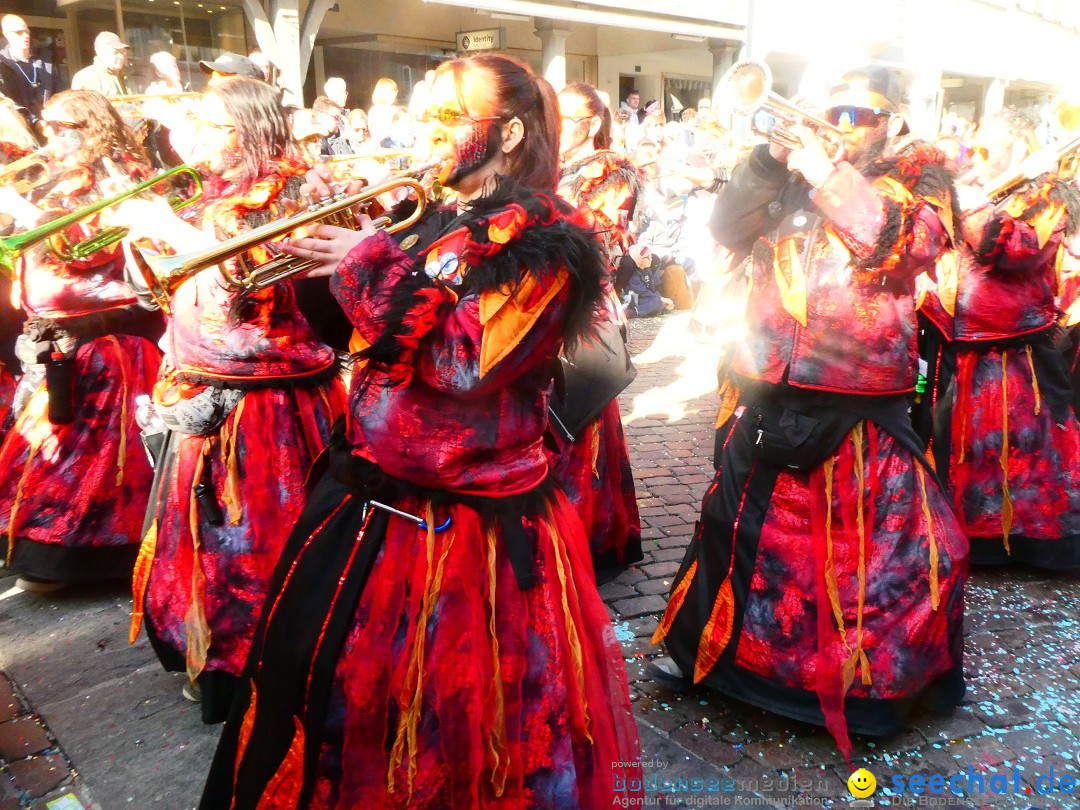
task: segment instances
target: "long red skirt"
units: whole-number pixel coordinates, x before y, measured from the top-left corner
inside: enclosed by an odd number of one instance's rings
[[[97,337],[81,346],[76,353],[75,418],[69,425],[53,425],[48,418],[48,394],[43,385],[31,398],[0,447],[0,546],[7,546],[10,565],[17,572],[46,580],[79,581],[128,577],[138,548],[143,515],[154,476],[141,443],[135,416],[135,397],[151,392],[162,354],[149,340],[131,335]]]
[[[1049,397],[1055,387],[1068,391],[1067,377],[1043,365],[1037,347],[1033,352],[1023,345],[1003,349],[958,350],[950,403],[948,468],[941,472],[951,490],[955,511],[972,542],[972,563],[993,565],[1017,561],[1053,569],[1080,568],[1080,425],[1064,394],[1061,406],[1054,408]]]
[[[633,476],[618,403],[617,398],[605,407],[600,416],[586,428],[578,441],[570,442],[558,435],[559,453],[549,453],[549,461],[557,478],[568,495],[585,528],[597,581],[601,584],[611,580],[627,567],[642,560],[640,519]]]
[[[878,735],[894,734],[922,697],[940,693],[940,704],[956,703],[963,694],[962,671],[963,592],[969,547],[933,474],[902,444],[871,421],[860,421],[830,457],[810,471],[774,467],[759,459],[754,450],[757,431],[752,418],[735,417],[725,426],[716,476],[704,499],[701,521],[676,579],[665,616],[656,635],[685,673],[717,690],[779,714],[830,728],[844,752],[851,752],[847,731]],[[918,445],[912,432],[908,446]]]
[[[173,433],[155,482],[156,496],[135,575],[135,630],[143,607],[148,634],[165,668],[186,672],[192,681],[215,672],[238,677],[246,658],[268,583],[284,543],[305,502],[305,484],[311,464],[324,447],[334,422],[345,409],[345,391],[337,379],[310,387],[256,389],[248,392],[220,427],[207,437]],[[224,719],[230,695],[228,686],[217,696],[204,689],[203,718],[211,723]],[[203,506],[192,490],[199,484],[206,484]],[[210,501],[220,510],[221,523],[213,526]]]
[[[548,493],[537,509],[516,506],[501,517],[483,516],[470,504],[435,505],[416,494],[392,499],[393,507],[424,517],[437,532],[374,508],[365,515],[363,500],[327,475],[316,489],[282,559],[248,668],[247,701],[239,700],[226,727],[200,807],[243,809],[267,806],[310,809],[489,808],[592,808],[640,805],[640,750],[620,647],[591,575],[587,543],[572,508],[562,493]],[[524,549],[532,584],[522,582],[523,570],[513,548]]]

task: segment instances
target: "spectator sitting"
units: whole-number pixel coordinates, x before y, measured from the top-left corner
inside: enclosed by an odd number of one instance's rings
[[[648,317],[674,309],[674,303],[671,299],[663,297],[659,291],[662,274],[659,263],[652,254],[648,246],[637,244],[630,246],[628,253],[622,256],[617,267],[615,284],[616,290],[623,302],[627,317]]]

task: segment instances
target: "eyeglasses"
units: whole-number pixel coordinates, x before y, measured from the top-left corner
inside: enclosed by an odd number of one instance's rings
[[[84,124],[69,121],[45,119],[41,122],[44,128],[55,131],[66,130],[80,130],[84,128]]]
[[[224,124],[205,119],[203,119],[198,122],[201,127],[211,128],[220,132],[228,132],[236,130],[236,124]]]
[[[589,120],[594,116],[588,115],[579,117],[575,117],[564,115],[560,118],[565,122],[580,123],[580,122]]]
[[[889,115],[884,109],[853,106],[830,107],[826,112],[826,120],[834,126],[841,126],[844,121],[852,128],[869,127],[877,125],[882,117]]]
[[[463,111],[444,108],[433,111],[427,111],[420,116],[419,120],[426,123],[438,123],[448,127],[459,126],[469,123],[478,123],[497,120],[504,118],[502,115],[473,117]]]

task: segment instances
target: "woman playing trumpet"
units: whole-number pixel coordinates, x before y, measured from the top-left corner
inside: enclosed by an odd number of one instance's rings
[[[62,582],[129,576],[138,546],[142,511],[150,490],[152,471],[137,441],[135,397],[150,392],[161,355],[152,342],[160,333],[160,321],[137,306],[136,293],[123,281],[123,254],[118,248],[104,249],[81,261],[64,261],[43,245],[26,253],[17,278],[18,301],[29,318],[17,351],[25,369],[12,414],[15,419],[0,448],[0,548],[6,547],[9,565],[22,576],[18,584],[28,589],[47,590]],[[5,187],[0,207],[16,218],[16,225],[30,227],[114,193],[118,184],[150,176],[144,154],[105,98],[91,91],[69,91],[52,97],[42,113],[51,159],[49,188],[35,207]],[[99,230],[104,213],[72,225],[64,235],[74,243]]]
[[[356,231],[317,225],[311,237],[293,240],[289,252],[321,263],[363,346],[353,379],[347,420],[330,445],[328,473],[318,482],[282,556],[245,673],[244,691],[226,728],[203,799],[202,808],[255,808],[276,790],[277,807],[599,807],[635,797],[615,785],[635,768],[639,753],[620,651],[590,572],[587,538],[566,497],[551,480],[543,446],[548,388],[561,346],[586,330],[600,297],[603,263],[598,246],[570,208],[556,199],[558,114],[552,87],[509,56],[487,54],[446,63],[436,73],[432,94],[436,154],[445,157],[443,180],[458,192],[457,209],[437,228],[418,227],[402,244],[423,254],[417,262],[363,216]]]
[[[297,307],[293,284],[286,282],[247,296],[226,288],[216,268],[189,279],[173,295],[164,343],[165,358],[154,393],[154,406],[170,433],[157,467],[154,491],[147,514],[147,531],[134,579],[135,605],[132,639],[142,616],[150,639],[165,669],[186,672],[191,683],[184,695],[201,701],[204,722],[222,721],[250,644],[256,616],[289,529],[303,506],[305,476],[345,404],[334,351],[320,340]],[[183,249],[232,236],[294,210],[304,170],[276,94],[264,81],[230,77],[203,96],[200,133],[190,160],[204,174],[203,195],[186,224],[162,204],[136,200],[127,213],[131,223],[149,223],[132,233],[132,237],[148,236]]]

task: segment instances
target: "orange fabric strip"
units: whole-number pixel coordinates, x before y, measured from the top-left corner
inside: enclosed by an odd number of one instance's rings
[[[922,502],[922,509],[927,525],[930,569],[929,574],[929,584],[932,609],[936,611],[939,606],[940,595],[939,590],[939,552],[933,530],[933,521],[931,513],[925,479],[925,473],[920,463],[916,462],[915,469],[920,487]]]
[[[699,641],[698,652],[695,663],[694,683],[699,683],[711,670],[729,643],[733,629],[734,617],[734,598],[730,576],[728,576],[720,587],[709,619],[704,628]]]
[[[483,377],[500,361],[513,351],[535,323],[549,303],[569,280],[569,273],[565,270],[559,270],[546,289],[540,290],[538,281],[529,273],[512,293],[506,289],[481,293],[479,318],[484,329],[481,344],[479,376]]]
[[[305,737],[303,726],[299,718],[294,717],[294,738],[281,764],[267,785],[257,805],[255,810],[295,810],[303,787],[303,768]]]
[[[129,632],[129,644],[134,644],[140,631],[144,615],[145,596],[151,570],[156,551],[157,533],[157,519],[155,518],[143,538],[133,571],[133,608]]]
[[[235,796],[240,767],[249,743],[256,715],[257,697],[257,691],[254,679],[249,679],[251,694],[249,705],[246,710],[238,734],[236,759],[234,767],[233,796],[230,808],[235,808]]]
[[[198,502],[192,495],[189,499],[189,526],[192,542],[192,577],[190,603],[184,622],[187,638],[186,662],[188,679],[194,684],[205,667],[211,638],[211,632],[205,613],[205,577],[200,558]],[[210,438],[205,438],[203,444],[203,448],[199,455],[193,480],[199,481],[210,450]]]
[[[1038,416],[1041,412],[1041,398],[1037,375],[1034,366],[1032,348],[1030,344],[1025,345],[1027,357],[1031,371],[1032,383],[1035,400],[1034,413]]]
[[[566,553],[564,541],[556,532],[549,520],[544,521],[554,546],[554,554],[558,578],[560,583],[561,599],[564,621],[564,627],[569,645],[576,678],[578,691],[581,696],[584,727],[581,731],[590,744],[594,743],[591,731],[591,720],[586,698],[582,647],[570,605],[571,590],[576,603],[577,595],[568,559],[563,560]]]
[[[490,528],[487,533],[487,561],[489,620],[488,628],[491,641],[492,657],[491,703],[492,711],[490,734],[488,741],[488,748],[491,758],[492,785],[496,796],[501,797],[504,791],[510,763],[506,740],[505,715],[505,705],[501,674],[500,651],[495,622],[496,606],[496,558],[497,538],[494,529]]]
[[[686,593],[694,579],[697,570],[698,560],[694,560],[686,574],[678,584],[670,596],[665,612],[659,625],[651,639],[652,644],[657,645],[661,643],[668,633],[686,597]]]

